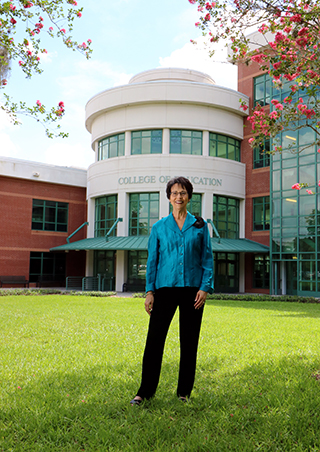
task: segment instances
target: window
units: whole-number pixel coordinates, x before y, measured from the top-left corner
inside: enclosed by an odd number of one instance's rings
[[[65,254],[56,253],[40,252],[30,252],[30,263],[29,278],[30,282],[48,281],[65,283],[65,279],[66,259]]]
[[[215,157],[225,158],[237,161],[240,161],[240,141],[230,137],[225,136],[220,134],[210,133],[209,136],[209,155]]]
[[[201,194],[199,194],[193,193],[192,196],[191,200],[188,202],[187,206],[187,210],[192,214],[196,216],[201,216]],[[170,202],[170,214],[173,210],[173,208]]]
[[[202,131],[175,130],[170,130],[170,154],[185,154],[202,155]]]
[[[253,231],[266,230],[270,230],[270,196],[263,197],[253,198]]]
[[[32,220],[32,229],[35,230],[52,231],[63,232],[67,232],[68,228],[68,203],[41,200],[33,199]]]
[[[214,280],[214,287],[216,293],[235,293],[239,292],[239,253],[214,253],[214,267],[215,271]]]
[[[98,161],[103,160],[115,157],[124,156],[125,133],[107,137],[102,140],[98,143]]]
[[[112,195],[103,197],[95,199],[95,237],[101,237],[106,235],[117,219],[117,195]],[[116,228],[112,231],[111,236],[116,236]]]
[[[253,151],[253,168],[259,168],[266,167],[270,166],[270,153],[269,155],[270,149],[270,140],[265,138],[264,143],[264,144],[254,148]]]
[[[147,259],[148,254],[147,251],[128,251],[128,275],[127,286],[129,290],[145,290],[146,277]]]
[[[131,133],[131,155],[140,154],[157,154],[162,153],[162,130],[148,130],[146,131],[139,131]]]
[[[271,83],[269,74],[264,74],[262,75],[254,78],[254,108],[258,103],[262,106],[269,105],[270,103],[270,99]]]
[[[219,233],[222,238],[230,238],[235,239],[239,238],[239,200],[232,198],[214,195],[213,200],[213,221]]]
[[[149,235],[152,227],[155,222],[159,220],[159,193],[136,193],[130,194],[129,203],[129,235],[133,236],[142,235]]]
[[[253,282],[253,288],[256,288],[269,289],[269,284],[270,264],[270,260],[268,255],[255,255],[254,258]]]

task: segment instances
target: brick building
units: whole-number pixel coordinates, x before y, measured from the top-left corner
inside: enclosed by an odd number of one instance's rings
[[[64,286],[66,275],[73,275],[84,274],[85,268],[85,252],[78,252],[75,260],[73,253],[50,253],[50,248],[66,243],[66,238],[82,224],[86,221],[86,170],[62,167],[2,157],[0,161],[0,209],[1,213],[0,232],[0,276],[23,276],[33,285],[43,285]],[[86,237],[86,231],[83,227],[75,237],[79,239]]]

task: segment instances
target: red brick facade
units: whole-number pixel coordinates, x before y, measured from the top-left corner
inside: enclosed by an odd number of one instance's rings
[[[253,231],[253,198],[265,196],[269,196],[270,192],[270,168],[268,167],[253,169],[253,151],[248,141],[251,136],[251,125],[246,119],[244,122],[244,139],[241,146],[241,161],[246,164],[246,204],[245,209],[246,213],[245,230],[245,236],[246,238],[260,243],[269,246],[269,231]],[[249,110],[251,113],[253,106],[253,93],[254,89],[253,82],[253,78],[262,74],[257,63],[252,63],[248,65],[239,64],[238,69],[238,90],[249,97]],[[245,292],[254,292],[269,293],[269,290],[252,288],[254,256],[251,254],[247,254],[245,260],[246,275],[245,278]]]
[[[0,210],[1,214],[0,231],[0,275],[19,275],[29,279],[30,252],[49,252],[50,248],[66,243],[66,238],[82,224],[86,221],[86,189],[82,187],[63,185],[38,181],[28,180],[11,177],[0,176]],[[31,229],[33,199],[65,202],[69,204],[68,219],[68,232],[35,231]],[[67,254],[66,265],[67,276],[76,275],[84,275],[85,269],[85,253],[78,252],[75,259],[75,252]],[[86,237],[86,229],[82,228],[73,239],[79,240]]]

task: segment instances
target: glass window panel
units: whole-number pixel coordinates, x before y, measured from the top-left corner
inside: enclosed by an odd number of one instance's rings
[[[301,196],[299,200],[299,214],[302,215],[306,215],[310,216],[315,215],[315,198],[313,195],[310,195],[306,196]]]
[[[297,169],[295,168],[291,168],[289,169],[284,169],[282,172],[282,188],[283,190],[290,189],[294,182],[292,181],[297,181]]]
[[[193,139],[193,143],[192,141],[193,146],[192,150],[192,154],[197,155],[201,155],[202,153],[202,142],[201,138],[199,139]]]
[[[297,215],[297,211],[298,203],[296,202],[291,202],[291,199],[289,198],[286,198],[282,199],[282,215],[285,216],[295,217]],[[292,200],[295,201],[297,200]]]
[[[109,151],[109,158],[117,157],[117,151],[118,145],[117,147],[117,142],[114,142],[110,144]]]
[[[299,129],[298,133],[299,141],[299,145],[305,145],[311,143],[315,140],[315,133],[311,128],[307,127],[304,128],[300,129]]]
[[[191,154],[191,138],[183,137],[181,141],[182,145],[182,150],[180,151],[184,154]]]
[[[307,183],[310,187],[315,185],[315,167],[312,165],[308,166],[300,166],[299,169],[299,181],[306,183]]]
[[[227,147],[226,143],[224,143],[218,142],[218,154],[217,156],[221,158],[227,158]]]
[[[143,138],[142,141],[142,146],[141,153],[144,154],[150,154],[151,152],[151,137],[147,137],[149,138]]]
[[[275,191],[279,191],[280,189],[280,171],[273,171],[272,176],[272,189]]]

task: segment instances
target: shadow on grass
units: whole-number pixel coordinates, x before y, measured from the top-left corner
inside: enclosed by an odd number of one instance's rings
[[[283,312],[285,316],[291,316],[290,311],[292,314],[292,316],[301,317],[320,318],[320,304],[291,302],[263,301],[254,301],[232,300],[209,300],[205,301],[207,306],[213,306],[250,309],[263,310],[267,310]]]
[[[126,451],[167,451],[171,450],[188,451],[251,451],[255,450],[276,451],[316,451],[320,446],[319,434],[320,428],[320,383],[313,376],[320,367],[320,362],[297,356],[290,356],[277,361],[263,361],[236,373],[224,369],[214,373],[215,360],[199,365],[194,392],[190,404],[181,404],[174,395],[177,373],[177,363],[164,364],[160,383],[156,397],[140,407],[131,407],[129,401],[136,392],[140,376],[140,365],[97,366],[69,372],[52,372],[42,377],[33,376],[19,388],[8,388],[3,398],[3,404],[0,416],[0,450],[5,451]]]

